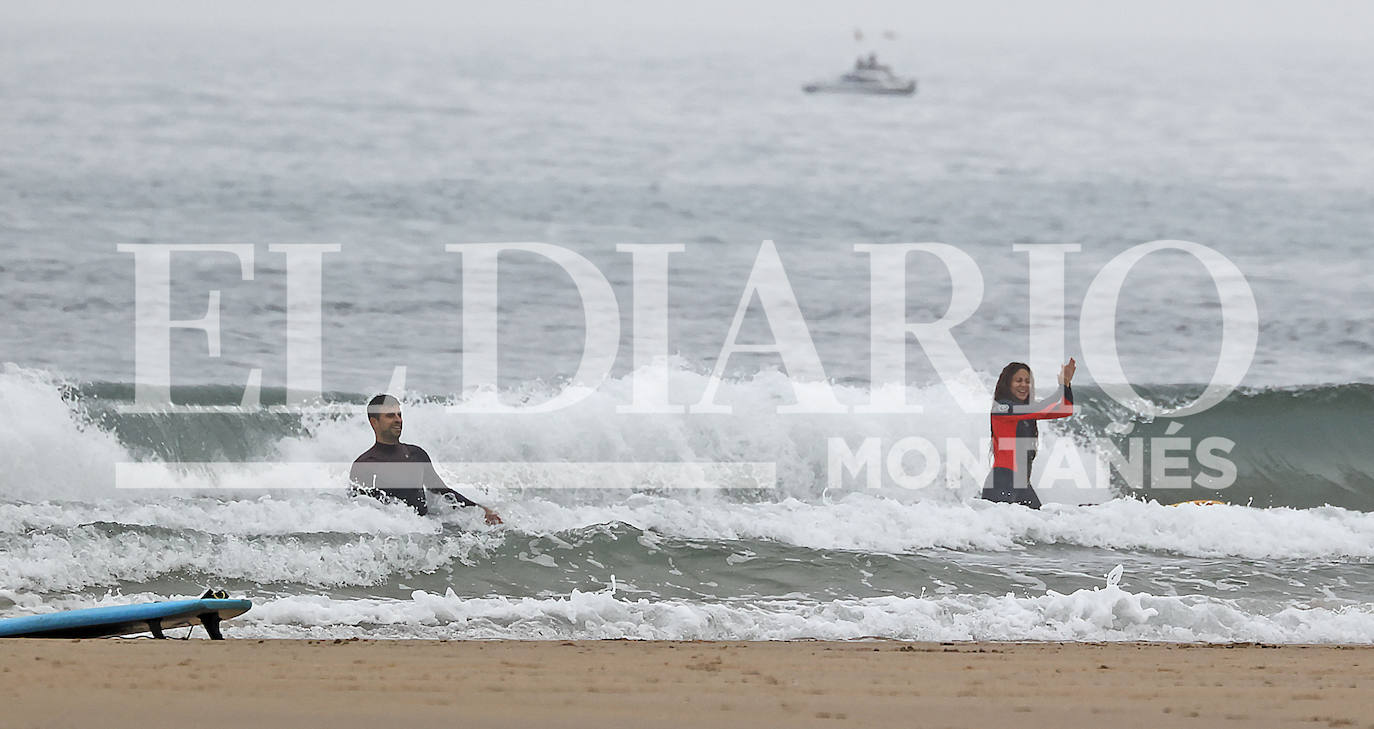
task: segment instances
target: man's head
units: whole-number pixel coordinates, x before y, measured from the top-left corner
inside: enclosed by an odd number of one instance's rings
[[[395,444],[399,442],[403,426],[400,402],[389,394],[380,394],[368,401],[367,412],[369,423],[374,432],[377,442],[387,444]]]

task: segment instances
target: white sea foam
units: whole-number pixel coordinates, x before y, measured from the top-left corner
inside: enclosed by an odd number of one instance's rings
[[[287,583],[317,587],[348,585],[381,585],[408,573],[431,573],[471,564],[469,555],[484,546],[482,536],[464,535],[436,541],[399,537],[360,537],[341,543],[304,544],[294,539],[211,538],[194,534],[158,536],[128,532],[111,537],[95,530],[80,530],[63,535],[35,534],[20,548],[6,551],[0,562],[0,583],[16,591],[65,592],[124,582],[148,582],[167,575],[195,576],[209,581],[244,580],[260,584]]]
[[[1050,505],[1039,511],[978,501],[956,504],[909,504],[858,494],[828,503],[813,504],[794,499],[759,503],[733,503],[707,493],[692,499],[639,494],[611,504],[566,505],[537,497],[489,500],[506,518],[508,529],[522,535],[557,534],[605,523],[623,522],[643,530],[685,538],[727,540],[763,539],[800,547],[894,553],[933,548],[992,551],[1016,549],[1036,544],[1067,544],[1095,548],[1154,550],[1201,557],[1233,556],[1260,559],[1273,558],[1374,557],[1374,515],[1332,507],[1306,510],[1253,508],[1237,506],[1175,507],[1124,499],[1088,507]],[[444,523],[454,523],[498,538],[506,529],[480,527],[475,513],[461,510],[445,516],[420,517],[402,508],[383,506],[365,499],[304,495],[294,498],[263,496],[253,500],[180,499],[165,503],[0,504],[0,533],[63,529],[98,522],[240,536],[303,535],[328,532],[369,535],[437,534]]]
[[[0,369],[0,441],[6,445],[0,451],[0,498],[31,500],[86,497],[107,492],[112,479],[114,463],[132,458],[112,434],[94,427],[81,418],[70,403],[63,400],[57,382],[46,372],[21,368],[6,362]]]
[[[595,639],[766,640],[887,638],[926,641],[973,640],[1128,641],[1323,643],[1374,643],[1374,605],[1315,606],[1298,604],[1243,607],[1239,602],[1200,597],[1160,597],[1110,586],[1033,597],[958,595],[935,598],[885,597],[817,602],[793,600],[717,602],[631,600],[603,592],[573,594],[560,598],[466,598],[415,591],[410,600],[341,600],[304,596],[265,601],[242,619],[234,633],[244,637],[375,637],[465,639]]]
[[[335,638],[564,640],[568,639],[731,640],[848,640],[878,638],[918,641],[1123,641],[1325,643],[1374,644],[1374,605],[1332,601],[1326,603],[1231,600],[1200,596],[1157,596],[1109,584],[1064,594],[1053,591],[1030,597],[955,594],[936,597],[896,596],[820,601],[796,599],[705,601],[630,599],[609,589],[557,597],[460,597],[449,590],[445,595],[415,590],[409,599],[336,599],[312,594],[279,598],[243,595],[255,601],[251,611],[227,624],[227,632],[235,638]],[[96,598],[66,597],[40,602],[31,596],[0,589],[0,596],[16,603],[4,616],[194,597],[190,595],[106,594]]]
[[[719,539],[766,539],[803,547],[893,553],[932,548],[999,551],[1049,543],[1113,549],[1155,550],[1195,556],[1233,556],[1253,558],[1374,557],[1374,515],[1331,507],[1310,510],[1256,509],[1241,506],[1175,507],[1124,499],[1088,507],[1051,505],[1037,511],[1018,506],[977,501],[956,504],[906,503],[854,493],[831,503],[812,504],[793,499],[775,503],[734,504],[704,497],[694,503],[646,495],[633,496],[614,505],[564,506],[535,498],[510,504],[506,509],[510,522],[524,530],[556,532],[591,523],[618,521],[673,536]]]
[[[172,573],[257,582],[315,585],[381,585],[413,572],[433,572],[496,549],[509,540],[568,533],[600,524],[622,522],[649,534],[693,540],[766,540],[801,548],[901,554],[931,548],[996,552],[1033,549],[1035,545],[1063,544],[1106,550],[1161,551],[1179,555],[1255,559],[1374,559],[1374,515],[1333,508],[1311,510],[1257,509],[1232,506],[1178,508],[1125,500],[1092,507],[1049,507],[1038,512],[1001,504],[906,504],[860,494],[832,504],[809,504],[795,500],[747,505],[706,499],[691,502],[641,494],[612,505],[566,506],[540,499],[494,504],[507,518],[507,527],[480,526],[479,515],[466,510],[436,520],[367,501],[325,497],[292,501],[271,498],[220,502],[202,498],[167,504],[0,505],[0,535],[10,544],[0,555],[0,583],[15,589],[52,592],[147,580]],[[446,520],[461,523],[465,528],[440,530]],[[653,549],[653,539],[630,549]]]

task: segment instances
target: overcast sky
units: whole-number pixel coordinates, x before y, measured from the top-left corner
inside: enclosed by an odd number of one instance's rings
[[[360,0],[112,0],[0,0],[0,17],[13,20],[255,27],[370,26],[479,29],[654,30],[721,30],[777,32],[830,31],[858,26],[873,30],[891,28],[910,35],[1005,36],[1258,39],[1283,38],[1374,40],[1374,3],[1363,0],[1145,0],[1128,2],[1111,0],[969,0],[965,2],[882,0],[674,0],[586,0],[582,2],[555,2],[551,0],[388,0],[379,3]]]

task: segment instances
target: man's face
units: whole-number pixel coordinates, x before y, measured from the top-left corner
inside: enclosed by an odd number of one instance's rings
[[[384,409],[371,418],[370,423],[379,442],[396,442],[401,435],[403,426],[401,411],[398,406]]]

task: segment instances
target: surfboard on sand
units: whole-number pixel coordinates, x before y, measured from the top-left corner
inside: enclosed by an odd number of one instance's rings
[[[4,619],[0,619],[0,637],[37,638],[93,638],[151,632],[155,638],[165,638],[164,630],[198,624],[203,625],[211,640],[223,640],[220,622],[242,614],[251,608],[251,601],[243,599],[207,599],[203,598],[84,609]]]

